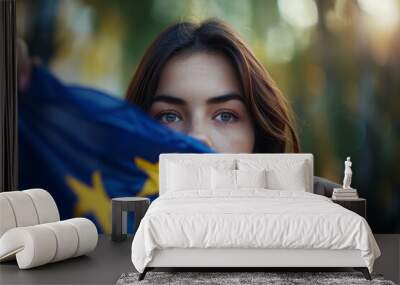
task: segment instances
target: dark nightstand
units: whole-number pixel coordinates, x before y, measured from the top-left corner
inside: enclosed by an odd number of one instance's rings
[[[136,231],[150,204],[150,199],[142,197],[121,197],[119,198],[113,198],[112,201],[112,241],[124,241],[127,237],[127,212],[133,212],[135,217],[135,231]]]
[[[332,199],[333,202],[338,204],[345,208],[350,210],[358,214],[364,218],[366,219],[366,199],[362,198],[360,198],[356,199],[340,200]]]

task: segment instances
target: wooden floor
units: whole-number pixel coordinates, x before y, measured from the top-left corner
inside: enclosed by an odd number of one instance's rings
[[[19,270],[15,262],[11,262],[0,264],[0,285],[11,284],[115,284],[122,273],[135,271],[131,262],[130,253],[132,237],[125,241],[120,243],[115,243],[110,240],[110,236],[100,235],[99,239],[99,243],[95,251],[88,255],[28,270]],[[374,272],[384,274],[385,279],[393,280],[396,283],[400,283],[400,234],[395,235],[375,235],[383,256],[377,260],[374,268]]]

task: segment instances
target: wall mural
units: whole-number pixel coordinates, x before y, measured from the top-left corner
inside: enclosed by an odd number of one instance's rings
[[[23,1],[17,2],[17,13],[19,69],[19,139],[20,189],[43,187],[53,194],[63,219],[77,215],[91,218],[102,232],[110,232],[110,198],[124,196],[143,196],[156,198],[158,193],[158,154],[168,152],[291,152],[296,151],[314,153],[314,173],[339,184],[343,183],[344,159],[351,157],[353,174],[351,184],[368,202],[368,221],[375,233],[400,233],[400,127],[400,54],[400,2],[395,0],[375,1],[328,1],[300,0],[294,5],[289,1],[255,1],[226,0],[204,1],[154,0],[144,1],[66,0]],[[220,28],[219,32],[233,31],[234,36],[224,34],[235,50],[236,34],[246,43],[246,48],[241,47],[252,75],[267,69],[264,77],[252,80],[252,88],[243,85],[247,78],[233,56],[210,52],[167,55],[191,36],[192,26],[184,26],[186,34],[177,28],[160,36],[165,29],[178,21],[188,21],[196,24],[210,18],[223,21],[228,28]],[[159,35],[158,50],[148,47]],[[209,29],[219,29],[218,25],[210,24]],[[208,94],[216,95],[212,101]]]

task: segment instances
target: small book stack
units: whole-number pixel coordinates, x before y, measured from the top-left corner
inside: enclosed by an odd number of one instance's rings
[[[332,195],[332,199],[341,200],[345,200],[358,199],[359,197],[356,189],[350,188],[352,189],[334,188],[333,194]]]

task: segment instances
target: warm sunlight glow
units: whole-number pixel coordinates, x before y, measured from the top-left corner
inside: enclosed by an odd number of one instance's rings
[[[372,18],[372,21],[378,26],[383,29],[390,29],[395,27],[399,24],[400,18],[400,6],[398,1],[394,0],[382,0],[378,1],[374,0],[358,0],[361,9]]]
[[[298,0],[294,1],[290,0],[278,0],[278,6],[281,17],[287,22],[291,25],[300,28],[308,28],[314,25],[318,22],[318,12],[316,4],[313,0]]]

